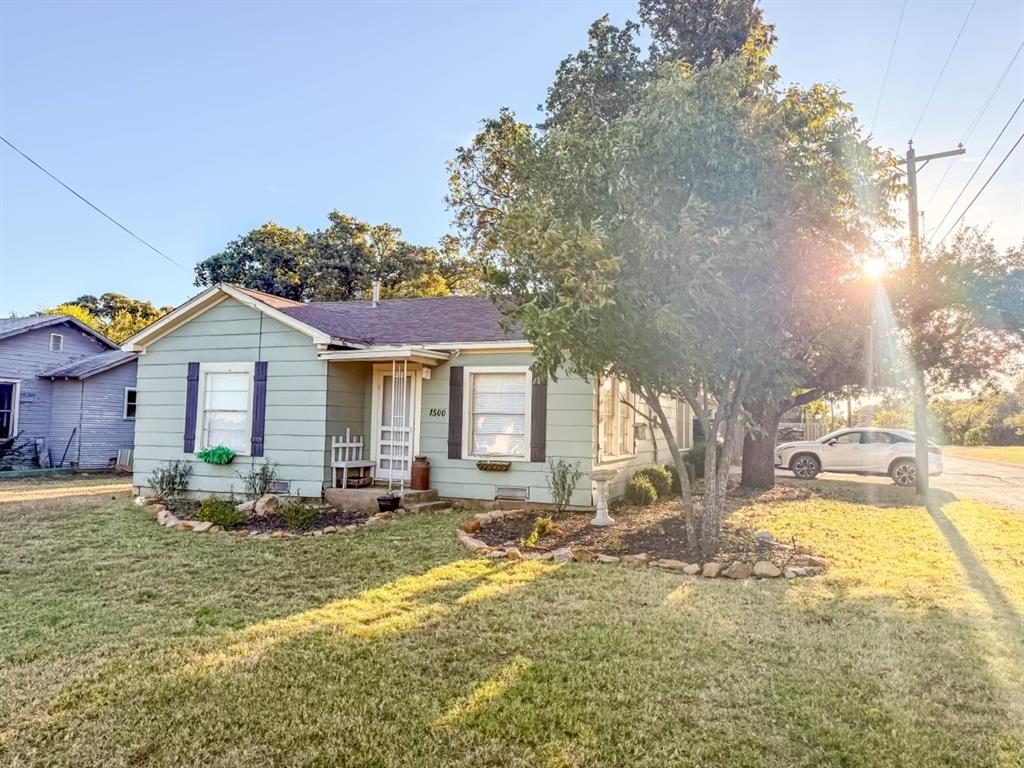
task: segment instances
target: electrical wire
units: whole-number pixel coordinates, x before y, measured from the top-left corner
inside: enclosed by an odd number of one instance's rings
[[[27,161],[90,207],[122,230],[169,262],[187,272],[188,268],[161,251],[140,236],[105,212],[56,176],[0,134],[0,141],[2,141]]]
[[[925,116],[929,108],[936,91],[942,79],[954,52],[976,4],[977,0],[972,0],[971,5],[957,34],[936,80],[933,86],[920,116],[911,133],[911,140],[913,139]]]
[[[883,97],[895,51],[907,3],[907,0],[904,0],[901,7],[886,66],[878,98],[870,126],[869,130],[869,134],[873,133],[879,110]]]

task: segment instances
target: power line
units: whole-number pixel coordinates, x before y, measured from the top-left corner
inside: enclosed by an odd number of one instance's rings
[[[1015,109],[1006,122],[967,181],[961,189],[933,231],[933,233],[939,230],[954,208],[989,156],[1002,136],[1024,104],[1024,98],[1022,98]]]
[[[939,242],[940,245],[949,235],[953,231],[1000,170],[1013,152],[1024,140],[1024,133],[1022,133],[1004,157],[996,168],[964,210]]]
[[[934,84],[920,116],[911,133],[911,140],[916,134],[916,132],[924,118],[951,59],[964,30],[976,4],[977,0],[972,0],[972,3],[956,36],[938,76]]]
[[[185,266],[167,255],[101,209],[41,165],[0,134],[0,140],[6,144],[30,163],[90,207],[135,239],[166,260],[184,270],[189,271]]]
[[[896,27],[883,78],[881,87],[869,130],[869,134],[873,133],[879,110],[882,101],[899,35],[907,3],[907,0],[904,0],[901,7]]]
[[[967,129],[960,143],[965,145],[976,128],[1014,64],[1024,47],[1024,41],[1022,41],[1005,69],[992,90]],[[954,165],[948,164],[943,174],[926,203],[925,209],[929,206],[938,193]]]

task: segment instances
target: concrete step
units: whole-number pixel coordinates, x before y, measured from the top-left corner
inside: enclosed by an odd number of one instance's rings
[[[434,502],[438,500],[438,495],[437,491],[433,489],[427,490],[405,490],[402,495],[402,506],[408,507],[410,505],[430,502]]]
[[[406,503],[404,507],[409,514],[415,514],[431,512],[448,509],[452,506],[448,501],[437,501],[430,501],[410,504]]]

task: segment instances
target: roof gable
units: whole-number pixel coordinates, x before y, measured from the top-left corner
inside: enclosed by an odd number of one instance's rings
[[[38,374],[38,378],[64,378],[85,379],[128,363],[137,359],[138,354],[116,350],[112,350],[78,359]]]
[[[0,318],[0,340],[18,335],[29,331],[61,325],[68,325],[95,339],[103,345],[111,349],[116,349],[117,345],[101,333],[75,318],[68,315],[36,315],[27,317]]]

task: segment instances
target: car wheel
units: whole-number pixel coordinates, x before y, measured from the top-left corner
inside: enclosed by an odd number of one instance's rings
[[[810,454],[800,454],[793,459],[791,463],[791,470],[797,478],[810,480],[815,478],[821,469],[819,460],[814,456]]]
[[[917,470],[916,463],[911,460],[901,460],[892,465],[890,472],[890,476],[895,483],[900,486],[915,486],[917,481]]]

